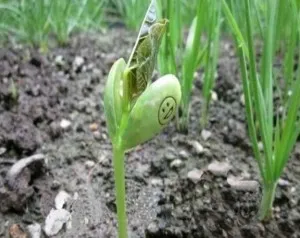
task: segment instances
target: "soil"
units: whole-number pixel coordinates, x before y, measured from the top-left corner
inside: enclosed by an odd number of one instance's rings
[[[26,229],[27,225],[38,223],[44,226],[45,219],[54,205],[54,200],[59,191],[64,190],[73,197],[65,208],[72,213],[72,224],[64,227],[55,237],[117,237],[111,145],[108,137],[103,110],[103,90],[106,78],[112,63],[120,57],[128,58],[134,42],[133,34],[122,29],[111,29],[102,34],[88,34],[74,36],[67,47],[53,49],[46,54],[41,54],[36,50],[20,45],[9,46],[0,50],[0,208],[0,237],[7,237],[12,226]],[[198,72],[192,96],[189,131],[187,135],[178,133],[174,121],[153,139],[126,154],[126,176],[129,228],[130,238],[174,238],[223,237],[300,237],[300,144],[298,143],[285,170],[277,190],[274,205],[274,217],[269,223],[262,223],[257,220],[257,213],[261,195],[261,188],[254,191],[238,190],[231,187],[227,180],[230,175],[244,179],[259,181],[257,165],[253,157],[245,126],[244,107],[241,99],[242,91],[238,70],[237,58],[234,56],[232,44],[224,39],[218,67],[218,75],[215,90],[219,98],[212,103],[206,133],[211,133],[210,137],[201,136],[199,122],[202,102],[201,93],[201,81],[202,71]],[[7,191],[5,177],[12,164],[21,159],[41,152],[46,158],[45,163],[36,168],[26,168],[15,183],[17,188]],[[208,166],[215,161],[226,162],[232,166],[228,174],[219,175],[208,170]],[[203,173],[200,181],[192,182],[187,175],[194,169],[200,169]],[[205,148],[201,154],[193,145],[196,140]]]

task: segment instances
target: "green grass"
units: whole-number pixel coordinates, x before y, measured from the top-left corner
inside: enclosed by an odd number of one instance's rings
[[[176,0],[167,0],[159,5],[161,16],[171,20],[160,52],[158,61],[161,74],[171,73],[176,74],[181,81],[182,91],[182,100],[177,122],[178,130],[186,132],[188,128],[190,105],[190,100],[195,73],[200,67],[204,67],[205,73],[203,91],[203,95],[205,99],[205,110],[203,110],[204,115],[201,121],[206,121],[208,109],[210,101],[212,88],[214,86],[215,72],[217,63],[221,20],[220,4],[219,1],[213,1],[203,0],[190,2],[190,6],[188,2]],[[193,8],[192,14],[194,11],[193,19],[190,24],[187,38],[185,42],[183,37],[186,23],[188,21],[185,10],[192,6]]]
[[[138,30],[141,21],[143,20],[144,14],[148,7],[150,3],[150,0],[109,0],[107,6],[109,15],[110,14],[112,14],[116,15],[123,20],[127,28],[134,30]]]
[[[207,17],[209,20],[209,24],[207,32],[207,38],[208,36],[207,43],[208,41],[207,51],[205,56],[204,71],[204,77],[202,93],[203,95],[203,101],[201,117],[200,122],[201,128],[205,128],[208,120],[208,115],[212,92],[215,82],[215,77],[217,64],[218,60],[219,52],[220,33],[222,21],[221,14],[221,3],[218,1],[211,1],[210,6],[212,10],[208,12]]]
[[[104,10],[104,4],[106,0],[41,0],[37,1],[33,0],[14,0],[10,1],[2,1],[0,5],[0,13],[1,17],[0,30],[0,36],[13,36],[18,40],[40,48],[45,49],[48,47],[49,37],[54,36],[57,40],[59,44],[63,44],[67,43],[72,32],[81,29],[99,28],[101,24]]]
[[[278,43],[284,41],[286,35],[277,35],[278,25],[282,19],[280,16],[281,11],[287,11],[278,7],[280,0],[267,0],[264,14],[265,28],[265,32],[262,36],[263,46],[262,53],[262,57],[258,59],[261,63],[257,63],[253,30],[254,26],[251,15],[251,9],[255,8],[254,3],[248,0],[244,0],[245,6],[246,33],[245,38],[247,42],[247,47],[241,39],[241,31],[237,26],[236,20],[232,25],[231,11],[226,14],[227,18],[235,37],[240,63],[240,67],[245,98],[247,124],[255,158],[258,164],[262,182],[263,195],[259,212],[259,219],[264,220],[269,220],[272,216],[272,206],[277,185],[279,179],[289,158],[300,132],[300,121],[299,117],[300,101],[298,98],[300,94],[300,73],[299,69],[296,71],[290,70],[294,64],[294,55],[297,51],[294,45],[299,45],[299,31],[297,27],[299,24],[299,12],[295,0],[288,0],[284,7],[288,8],[289,14],[286,19],[286,29],[290,34],[288,38],[291,43],[286,46],[285,61],[282,65],[283,77],[290,96],[281,101],[281,105],[284,109],[282,115],[278,114],[274,105],[274,87],[277,83],[277,74],[274,69],[273,64]],[[263,149],[261,152],[258,145],[261,140],[263,145]],[[226,10],[226,4],[224,0],[222,0]]]
[[[40,47],[43,48],[47,45],[48,39],[48,35],[50,27],[49,20],[50,6],[50,2],[45,0],[36,1],[34,0],[21,0],[19,1],[8,1],[0,4],[0,14],[3,20],[0,24],[0,28],[3,35],[9,35],[11,34],[21,40]]]
[[[158,9],[160,14],[160,18],[165,18],[169,20],[169,23],[167,27],[167,33],[164,37],[162,42],[162,46],[160,52],[159,51],[158,64],[159,70],[162,75],[170,73],[177,75],[178,74],[176,58],[177,52],[181,51],[182,45],[182,38],[181,4],[181,0],[167,0],[165,1],[158,1]]]

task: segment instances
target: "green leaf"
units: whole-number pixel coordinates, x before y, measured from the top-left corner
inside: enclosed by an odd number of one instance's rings
[[[142,27],[138,38],[137,43],[133,50],[133,52],[127,64],[128,68],[126,71],[126,79],[128,79],[129,95],[129,99],[130,101],[134,98],[138,97],[146,88],[148,84],[151,79],[154,69],[155,65],[160,44],[166,29],[166,26],[168,22],[166,19],[164,19],[154,23],[153,22],[149,23],[146,21]]]
[[[122,58],[115,62],[110,71],[108,77],[105,89],[104,98],[104,105],[106,120],[108,126],[110,137],[112,141],[115,139],[116,133],[120,124],[122,113],[122,96],[123,90],[122,86],[123,77],[123,73],[126,67],[126,62]]]
[[[127,125],[122,135],[122,147],[125,149],[129,149],[150,139],[169,123],[175,115],[181,99],[181,88],[178,79],[172,75],[166,75],[157,80],[146,89],[138,99],[131,111],[129,116]]]

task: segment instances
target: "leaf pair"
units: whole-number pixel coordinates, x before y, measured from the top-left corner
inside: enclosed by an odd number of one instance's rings
[[[154,4],[151,4],[143,23],[137,40],[127,65],[123,59],[119,59],[113,66],[109,74],[106,86],[104,100],[106,117],[110,136],[113,144],[124,149],[128,149],[146,141],[159,132],[174,116],[181,98],[181,92],[180,85],[176,77],[172,75],[167,75],[150,84],[160,44],[167,25],[167,20],[161,20],[156,22],[156,17]]]

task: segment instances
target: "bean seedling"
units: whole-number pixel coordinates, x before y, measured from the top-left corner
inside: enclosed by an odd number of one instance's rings
[[[151,79],[155,64],[159,47],[168,22],[166,19],[160,20],[156,20],[156,13],[155,0],[151,2],[147,12],[131,55],[127,63],[122,58],[116,61],[112,67],[108,76],[105,91],[104,100],[105,112],[109,133],[113,148],[113,160],[115,183],[116,198],[119,238],[127,238],[127,226],[125,181],[124,160],[124,155],[125,151],[138,145],[150,139],[162,129],[174,116],[181,99],[181,91],[178,79],[172,75],[166,75],[151,84]]]

